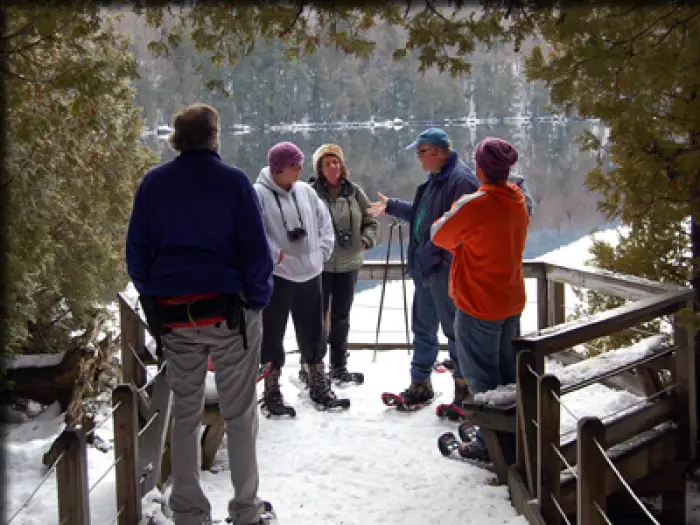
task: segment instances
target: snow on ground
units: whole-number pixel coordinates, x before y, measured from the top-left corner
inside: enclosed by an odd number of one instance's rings
[[[341,524],[346,525],[400,524],[409,525],[461,525],[465,523],[525,525],[525,518],[517,516],[508,498],[507,488],[489,485],[494,474],[474,466],[441,458],[435,442],[443,431],[455,431],[455,424],[437,419],[432,408],[410,414],[399,413],[383,406],[378,396],[384,391],[407,387],[410,357],[406,351],[379,352],[374,363],[371,350],[352,351],[350,367],[366,373],[365,385],[338,390],[351,399],[352,405],[348,412],[329,414],[316,411],[303,394],[288,379],[298,373],[298,354],[290,355],[283,376],[283,393],[299,412],[295,420],[260,420],[258,455],[260,471],[260,495],[275,504],[280,524],[309,525]],[[63,427],[63,419],[55,406],[21,424],[2,425],[6,470],[7,501],[4,514],[11,517],[34,490],[44,475],[41,458]],[[574,419],[589,415],[602,416],[640,402],[637,396],[598,385],[565,396],[561,430],[573,429]],[[18,525],[58,525],[55,473],[51,473],[42,487],[12,523]],[[351,341],[373,344],[381,288],[358,293],[351,318]],[[225,446],[218,451],[212,471],[202,473],[203,487],[211,499],[215,517],[224,518],[231,490]],[[396,341],[405,338],[402,287],[399,281],[387,285],[380,341]],[[112,469],[90,494],[92,524],[111,524],[116,516],[114,474]],[[88,447],[89,486],[93,486],[111,466],[114,454]],[[586,238],[541,258],[568,264],[586,259],[590,241]],[[523,332],[534,330],[536,315],[534,282],[527,282],[528,304],[523,316]],[[144,499],[144,515],[158,525],[172,523],[160,514],[160,506],[151,502],[154,491]],[[433,382],[443,401],[452,398],[452,383],[449,374],[434,374]],[[109,417],[95,434],[109,444],[113,434]],[[288,351],[296,348],[291,322],[286,337]],[[689,502],[690,509],[700,508],[700,502],[694,493]],[[407,286],[409,308],[412,290],[410,280]],[[693,517],[687,523],[700,525],[700,519]],[[567,295],[567,302],[576,299]]]

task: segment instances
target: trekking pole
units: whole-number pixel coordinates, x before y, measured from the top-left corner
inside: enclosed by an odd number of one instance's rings
[[[388,272],[392,239],[395,225],[395,221],[390,225],[388,242],[383,277],[382,287],[380,299],[377,324],[375,342],[375,347],[372,362],[376,362],[376,360],[379,344],[379,335],[383,309],[386,285],[388,277]]]
[[[404,314],[405,328],[406,340],[408,347],[407,352],[409,356],[411,352],[409,330],[408,312],[406,286],[406,266],[404,254],[403,231],[400,221],[398,224],[398,229],[400,248],[401,274]]]

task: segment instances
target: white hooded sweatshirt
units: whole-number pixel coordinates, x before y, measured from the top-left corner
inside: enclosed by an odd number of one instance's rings
[[[306,182],[296,181],[288,192],[274,182],[268,166],[262,169],[254,186],[262,208],[262,213],[269,243],[275,265],[273,272],[276,276],[295,282],[305,282],[321,274],[324,264],[331,256],[335,243],[335,235],[329,211],[312,188]],[[287,235],[287,230],[293,230],[301,226],[308,232],[304,238],[296,241],[290,241]],[[284,253],[283,261],[279,264],[280,252]],[[279,207],[275,195],[279,198]],[[287,229],[283,226],[286,220]]]

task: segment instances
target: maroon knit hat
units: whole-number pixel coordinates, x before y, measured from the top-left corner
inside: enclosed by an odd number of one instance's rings
[[[282,172],[286,168],[294,164],[299,164],[303,163],[304,155],[302,151],[294,144],[290,142],[281,142],[274,145],[268,152],[268,164],[270,168],[270,172],[273,174]]]
[[[518,152],[512,144],[502,139],[491,137],[487,137],[476,145],[474,154],[476,165],[482,169],[488,177],[495,179],[505,179],[509,176],[510,168],[518,161]]]

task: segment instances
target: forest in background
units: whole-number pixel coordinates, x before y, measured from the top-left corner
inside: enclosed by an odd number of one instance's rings
[[[121,10],[122,20],[117,26],[134,38],[131,49],[137,62],[140,78],[135,81],[136,104],[142,107],[145,125],[153,129],[156,125],[170,124],[172,115],[182,107],[196,101],[212,104],[220,112],[223,123],[248,125],[256,128],[283,123],[308,121],[318,122],[386,120],[397,119],[431,122],[462,117],[495,118],[523,115],[535,117],[549,115],[549,90],[541,81],[531,82],[525,78],[524,63],[529,50],[538,41],[529,39],[516,54],[509,45],[496,44],[489,50],[484,46],[478,47],[470,58],[473,64],[472,74],[456,78],[432,68],[424,73],[419,72],[419,59],[409,56],[401,60],[392,60],[393,52],[406,37],[404,29],[381,22],[370,30],[376,44],[375,52],[368,59],[358,58],[331,47],[318,48],[313,54],[290,60],[285,59],[285,46],[278,40],[269,43],[259,39],[250,55],[241,57],[236,65],[212,66],[212,53],[199,53],[187,34],[167,56],[154,57],[147,45],[176,22],[166,16],[162,27],[158,30],[146,25],[142,18],[127,10]],[[213,84],[220,88],[208,89]]]

